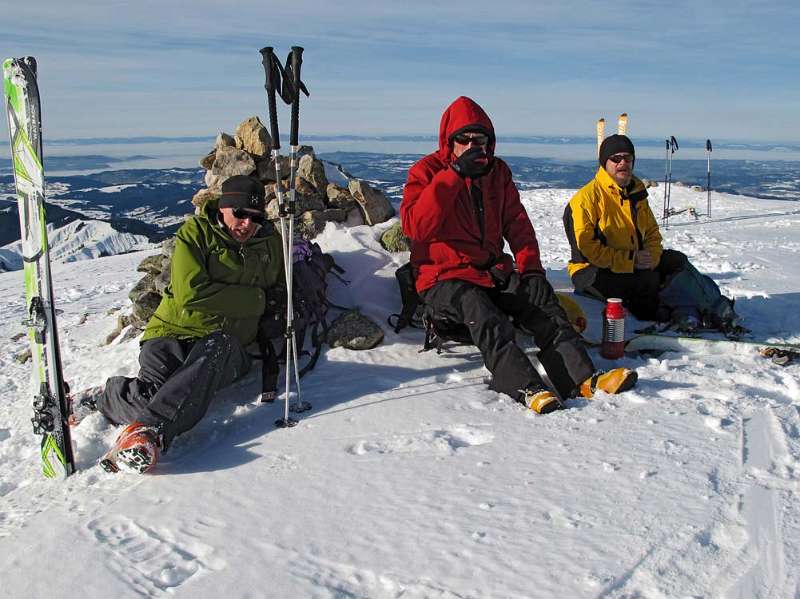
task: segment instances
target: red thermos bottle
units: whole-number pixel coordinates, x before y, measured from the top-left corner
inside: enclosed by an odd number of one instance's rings
[[[618,298],[608,298],[607,303],[603,312],[603,324],[602,341],[600,351],[601,356],[607,359],[618,359],[624,356],[624,337],[625,309],[622,304],[622,300]]]

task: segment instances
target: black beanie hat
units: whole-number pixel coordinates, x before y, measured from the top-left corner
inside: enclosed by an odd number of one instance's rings
[[[599,150],[599,165],[604,167],[609,157],[619,153],[630,153],[635,159],[635,151],[633,143],[626,135],[615,134],[606,138],[602,143]]]
[[[248,176],[240,175],[236,175],[227,179],[223,182],[221,187],[222,193],[218,203],[218,208],[243,208],[263,211],[265,207],[265,192],[263,184],[258,180]]]

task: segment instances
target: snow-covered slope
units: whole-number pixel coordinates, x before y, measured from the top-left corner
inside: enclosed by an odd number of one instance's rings
[[[0,573],[5,597],[368,597],[372,598],[543,597],[691,597],[792,598],[800,594],[800,366],[778,367],[755,355],[664,355],[658,358],[624,358],[620,363],[640,370],[639,387],[621,396],[572,401],[570,410],[540,417],[486,388],[479,354],[472,348],[451,346],[446,354],[419,353],[423,336],[418,330],[386,331],[385,344],[369,352],[329,349],[303,384],[303,395],[315,407],[292,429],[274,429],[283,405],[258,405],[258,372],[220,394],[206,419],[176,442],[153,474],[137,477],[107,475],[95,464],[118,432],[96,414],[74,429],[79,472],[64,483],[47,482],[38,474],[37,448],[30,432],[29,367],[12,359],[23,350],[21,272],[0,274],[0,335],[5,341],[0,363]],[[757,336],[800,342],[800,211],[797,204],[714,194],[711,219],[679,215],[665,232],[666,245],[683,251],[737,300],[737,308]],[[136,373],[137,342],[101,345],[127,300],[142,253],[54,265],[66,378],[77,389],[101,383],[110,375]],[[390,256],[379,247],[377,230],[362,226],[346,230],[329,225],[320,241],[347,270],[349,288],[334,282],[335,302],[357,305],[380,322],[399,307],[393,272],[407,256]],[[568,253],[560,218],[569,190],[541,190],[522,194],[537,231],[549,277],[560,290],[569,288],[564,262]],[[675,188],[672,205],[705,207],[705,194]],[[600,304],[582,300],[595,328]],[[591,351],[599,367],[611,366]]]
[[[145,236],[116,231],[108,222],[89,220],[77,220],[57,229],[48,224],[48,237],[50,244],[52,262],[71,262],[115,255],[154,247]],[[20,270],[23,266],[21,251],[21,242],[17,241],[0,248],[0,270]]]

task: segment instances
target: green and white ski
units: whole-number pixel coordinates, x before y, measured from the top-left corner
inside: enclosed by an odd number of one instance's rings
[[[34,415],[32,421],[35,434],[41,435],[41,457],[43,474],[49,478],[65,478],[76,470],[67,418],[68,406],[62,372],[54,305],[45,212],[40,99],[38,90],[36,60],[32,57],[6,59],[3,63],[4,92],[18,202],[25,287],[26,318],[22,323],[27,327],[32,357],[34,393]]]
[[[625,347],[625,352],[671,352],[705,354],[724,354],[735,355],[758,354],[770,359],[775,363],[783,366],[800,360],[800,346],[789,344],[778,344],[746,339],[733,340],[729,339],[716,339],[693,336],[672,335],[663,333],[645,333],[636,335],[627,341]]]

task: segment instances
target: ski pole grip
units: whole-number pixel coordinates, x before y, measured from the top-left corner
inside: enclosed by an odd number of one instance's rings
[[[262,63],[265,73],[265,87],[267,94],[268,109],[270,126],[270,133],[272,140],[272,148],[278,150],[280,147],[276,99],[276,85],[281,83],[274,80],[277,72],[274,68],[275,57],[272,47],[265,47],[260,50],[262,57]]]
[[[295,92],[291,108],[291,118],[290,143],[293,147],[298,145],[299,131],[299,105],[301,80],[300,76],[302,61],[303,48],[298,46],[291,47],[291,67],[293,80],[292,85]]]
[[[711,152],[712,150],[712,144],[710,139],[707,139],[706,142],[706,148],[708,152]]]
[[[671,135],[670,140],[670,142],[672,146],[673,150],[672,149],[673,152],[678,150],[679,148],[678,143],[675,137]]]

